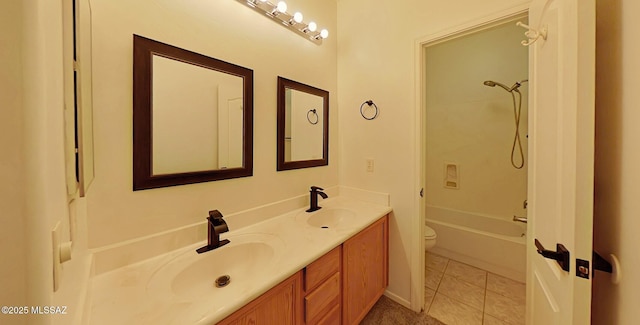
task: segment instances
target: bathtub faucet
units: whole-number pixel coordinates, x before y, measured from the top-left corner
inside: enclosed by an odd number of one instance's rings
[[[527,217],[518,217],[514,215],[512,220],[515,221],[525,223],[527,223]]]
[[[227,239],[221,241],[219,237],[221,233],[227,232],[229,229],[226,223],[223,219],[223,215],[217,210],[209,211],[209,215],[207,224],[208,230],[208,240],[207,245],[197,249],[197,253],[200,254],[220,247],[229,243],[230,241]]]
[[[324,199],[328,198],[328,195],[323,192],[321,192],[325,189],[315,186],[311,186],[310,193],[310,208],[305,212],[313,212],[318,210],[322,208],[318,206],[318,195],[322,197]]]

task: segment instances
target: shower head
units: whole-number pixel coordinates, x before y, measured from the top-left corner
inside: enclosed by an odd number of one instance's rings
[[[518,89],[521,85],[523,83],[528,81],[529,80],[525,79],[518,82],[514,83],[514,85],[510,87],[508,87],[505,85],[494,81],[488,80],[483,83],[484,85],[492,87],[498,86],[504,89],[509,92],[513,92],[514,91],[519,92]]]
[[[498,86],[504,89],[509,92],[511,92],[511,89],[503,84],[494,81],[488,80],[484,82],[484,85],[492,87]]]

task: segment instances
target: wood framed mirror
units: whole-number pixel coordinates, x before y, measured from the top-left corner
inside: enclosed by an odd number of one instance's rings
[[[133,190],[139,190],[227,179],[251,176],[253,168],[253,71],[249,69],[140,36],[134,34],[133,73]]]
[[[321,89],[278,76],[277,105],[277,170],[279,171],[328,165],[329,117],[329,92]]]

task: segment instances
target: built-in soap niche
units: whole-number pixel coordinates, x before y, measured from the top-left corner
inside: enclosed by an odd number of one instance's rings
[[[253,171],[253,70],[134,34],[133,43],[133,190],[140,190],[251,176]]]
[[[459,189],[459,167],[457,163],[447,162],[444,165],[444,187],[450,189]]]

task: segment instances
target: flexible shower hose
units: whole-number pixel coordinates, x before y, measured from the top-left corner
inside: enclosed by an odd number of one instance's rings
[[[519,127],[521,112],[522,99],[522,95],[518,89],[514,89],[514,90],[510,92],[512,96],[514,113],[515,125],[516,126],[515,131],[514,140],[512,145],[511,156],[511,163],[513,167],[517,169],[521,169],[524,165],[524,158],[522,146],[520,137],[519,132]],[[520,156],[520,164],[516,164],[514,156],[516,149],[516,144],[519,150]],[[516,108],[516,100],[514,92],[518,92],[518,104]]]

